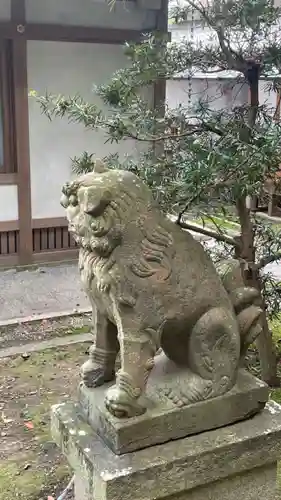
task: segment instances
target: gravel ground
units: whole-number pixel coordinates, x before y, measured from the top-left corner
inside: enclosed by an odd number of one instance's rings
[[[64,337],[67,335],[85,334],[91,331],[91,314],[82,314],[75,316],[70,316],[62,318],[38,321],[34,321],[27,323],[22,323],[14,325],[0,327],[0,349],[5,349],[12,346],[48,340],[54,337]]]

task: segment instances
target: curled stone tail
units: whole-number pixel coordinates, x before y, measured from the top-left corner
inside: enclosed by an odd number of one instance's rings
[[[231,291],[230,294],[231,301],[237,315],[247,307],[248,307],[254,304],[255,302],[259,297],[259,291],[256,289],[252,287],[240,287]]]
[[[260,319],[262,312],[261,308],[254,305],[250,306],[240,312],[237,317],[240,332],[241,340],[241,358],[244,358],[246,352],[250,345],[254,342],[261,332],[262,327],[261,324]]]

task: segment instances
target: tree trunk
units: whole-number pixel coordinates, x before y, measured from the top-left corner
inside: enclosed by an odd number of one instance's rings
[[[244,279],[247,284],[259,290],[260,296],[258,305],[261,307],[262,311],[261,319],[262,331],[256,341],[257,349],[258,347],[261,369],[261,375],[263,380],[268,383],[269,386],[280,386],[280,381],[277,375],[277,359],[276,352],[271,332],[269,328],[266,312],[265,303],[262,294],[262,288],[261,281],[258,270],[255,270],[250,273],[244,272]]]
[[[277,385],[278,378],[277,375],[277,361],[272,336],[270,332],[266,315],[265,305],[262,294],[262,287],[259,272],[255,266],[255,258],[254,235],[253,226],[251,220],[250,211],[247,207],[246,200],[246,195],[242,195],[236,202],[236,206],[241,226],[240,246],[236,250],[236,256],[240,259],[245,283],[247,285],[256,288],[259,292],[259,305],[263,311],[261,317],[262,331],[256,343],[259,353],[262,379],[270,385]],[[250,96],[248,119],[248,127],[242,127],[240,134],[241,141],[250,142],[253,128],[255,126],[259,103],[259,85],[260,69],[259,65],[251,65],[246,72],[245,76],[249,84]]]
[[[261,374],[262,378],[269,386],[273,387],[280,386],[280,380],[277,375],[277,358],[275,349],[271,333],[269,329],[268,323],[265,310],[263,307],[263,312],[261,317],[262,327],[262,332],[256,341],[257,349],[258,347],[261,369]]]
[[[277,361],[276,354],[271,333],[269,329],[268,323],[266,315],[265,304],[262,295],[262,289],[259,271],[254,267],[255,259],[254,234],[250,215],[250,211],[246,206],[246,198],[240,198],[237,202],[237,210],[241,226],[240,248],[238,247],[236,251],[236,256],[241,262],[245,284],[258,289],[260,296],[258,303],[263,312],[261,317],[262,331],[256,342],[259,353],[262,379],[271,386],[279,385],[279,381],[277,375]]]

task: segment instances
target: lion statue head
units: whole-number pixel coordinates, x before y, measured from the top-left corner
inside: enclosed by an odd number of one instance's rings
[[[163,216],[154,201],[150,189],[135,175],[128,171],[108,169],[101,161],[97,160],[93,171],[63,186],[61,204],[66,210],[70,230],[79,247],[83,249],[88,256],[97,256],[104,259],[108,259],[116,248],[122,245],[125,255],[126,251],[130,262],[126,262],[133,273],[142,277],[159,276],[159,279],[167,279],[171,271],[171,260],[174,252],[173,245],[173,237],[163,224]]]
[[[65,208],[70,230],[79,246],[106,257],[120,244],[127,224],[135,221],[136,225],[153,204],[153,200],[150,191],[140,179],[130,172],[126,171],[108,169],[101,161],[97,159],[93,172],[86,174],[71,182],[65,184],[62,189],[61,205]]]

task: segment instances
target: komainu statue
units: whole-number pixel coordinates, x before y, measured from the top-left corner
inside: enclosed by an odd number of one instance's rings
[[[98,160],[93,171],[64,186],[61,203],[66,209],[69,227],[80,249],[79,268],[83,285],[93,307],[95,341],[90,350],[89,360],[82,366],[82,377],[86,386],[94,388],[116,378],[116,383],[107,390],[105,401],[106,408],[116,417],[130,417],[142,414],[145,410],[139,399],[145,390],[156,352],[161,348],[176,365],[184,365],[190,374],[186,392],[190,403],[220,396],[230,390],[236,382],[238,367],[247,347],[259,333],[260,309],[254,304],[257,297],[256,290],[244,287],[243,281],[235,278],[238,269],[233,264],[233,271],[222,272],[222,279],[203,247],[191,235],[169,220],[155,204],[150,189],[133,173],[120,170],[110,170]],[[115,375],[116,358],[120,350],[121,367]]]

